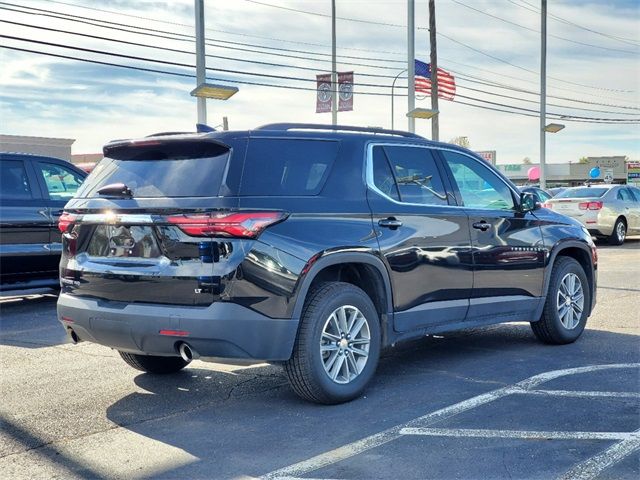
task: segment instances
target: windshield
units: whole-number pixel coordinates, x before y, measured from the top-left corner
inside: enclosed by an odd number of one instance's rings
[[[568,189],[558,194],[553,198],[582,198],[597,197],[601,197],[609,191],[609,188],[587,187],[579,187],[581,188]]]

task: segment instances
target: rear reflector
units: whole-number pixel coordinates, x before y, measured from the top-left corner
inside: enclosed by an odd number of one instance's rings
[[[60,232],[64,233],[70,230],[73,224],[77,220],[77,216],[73,214],[67,212],[63,212],[61,216],[59,217],[58,222],[58,227]]]
[[[159,331],[160,336],[161,335],[170,336],[174,336],[185,337],[189,335],[189,332],[180,330],[164,330],[164,329]]]
[[[282,212],[241,212],[236,213],[201,215],[189,215],[171,216],[166,219],[169,223],[177,226],[184,232],[192,236],[218,236],[244,238],[255,238],[267,227],[285,219],[287,215]]]
[[[594,201],[592,202],[585,202],[579,203],[579,209],[582,210],[598,210],[602,209],[603,205],[603,201]]]

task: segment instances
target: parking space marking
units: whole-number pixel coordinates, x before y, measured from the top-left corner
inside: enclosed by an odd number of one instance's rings
[[[635,432],[618,432],[554,431],[502,430],[480,429],[449,429],[427,428],[403,428],[400,432],[401,435],[411,435],[434,436],[457,437],[531,439],[546,440],[544,439],[571,440],[631,440],[636,439],[640,440],[640,435]]]
[[[520,391],[515,391],[514,394],[522,394],[556,396],[583,398],[595,398],[599,397],[622,398],[640,398],[640,393],[632,392],[615,392],[593,391],[581,391],[559,390],[524,390]]]
[[[623,364],[595,365],[551,371],[542,373],[528,378],[512,385],[491,391],[451,405],[372,435],[315,456],[308,459],[271,472],[260,478],[267,480],[290,478],[296,478],[322,468],[339,462],[402,437],[401,430],[413,428],[425,428],[432,424],[494,401],[509,395],[536,392],[535,388],[544,383],[564,376],[580,374],[612,369],[624,369],[640,367],[640,363],[627,363]],[[629,451],[614,462],[607,465],[611,465],[633,452],[635,448],[629,450],[628,443],[635,445],[636,438],[627,438],[618,444],[625,444],[621,451]]]
[[[634,437],[624,440],[613,445],[598,454],[575,466],[558,478],[558,480],[591,480],[597,477],[603,471],[636,451],[640,449],[640,430],[637,430]]]

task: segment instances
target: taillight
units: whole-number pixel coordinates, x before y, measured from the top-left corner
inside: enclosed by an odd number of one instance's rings
[[[217,236],[247,238],[256,238],[267,227],[285,219],[287,215],[282,212],[241,212],[237,213],[213,214],[203,214],[170,216],[166,218],[167,222],[177,226],[184,232],[192,236]]]
[[[552,209],[552,205],[554,204],[547,202],[545,202],[541,204],[541,207],[544,208]]]
[[[64,233],[70,230],[74,223],[77,219],[77,215],[66,212],[63,212],[60,216],[58,220],[58,227],[60,232]]]
[[[603,201],[594,201],[592,202],[583,202],[579,203],[579,209],[582,210],[598,210],[602,209],[603,205]]]

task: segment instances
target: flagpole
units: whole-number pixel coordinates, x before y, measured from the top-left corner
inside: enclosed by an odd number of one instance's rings
[[[407,62],[408,81],[408,106],[407,113],[412,112],[415,108],[415,0],[407,0],[408,12],[407,32],[408,52]],[[408,116],[408,132],[415,133],[415,118]]]
[[[336,4],[335,0],[332,0],[332,77],[331,75],[332,83],[332,102],[331,106],[332,118],[332,125],[337,125],[337,109],[338,105],[337,78],[336,49]]]
[[[437,55],[436,32],[435,5],[435,0],[429,0],[429,24],[430,46],[430,69],[431,91],[431,109],[436,112],[439,112],[438,100]],[[432,135],[432,140],[439,141],[439,115],[437,114],[431,117]]]

